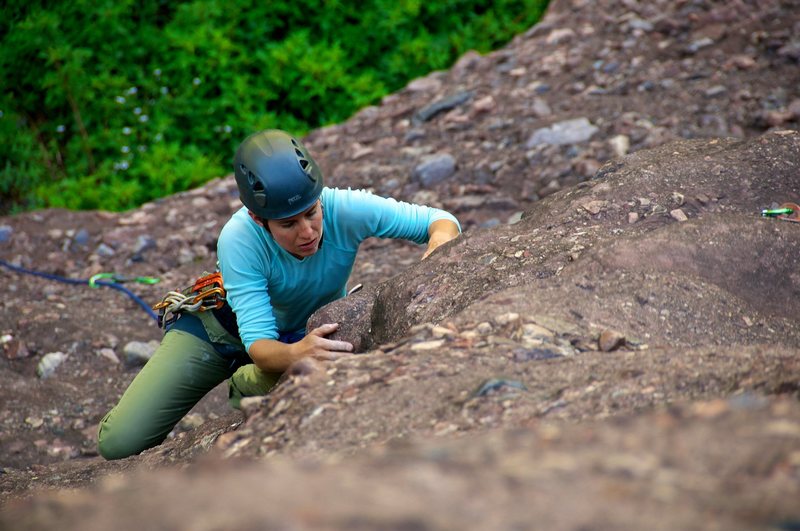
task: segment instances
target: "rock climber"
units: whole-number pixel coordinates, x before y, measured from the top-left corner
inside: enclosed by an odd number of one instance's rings
[[[266,130],[248,136],[239,146],[234,157],[234,175],[243,206],[225,223],[218,240],[218,267],[224,282],[225,306],[211,312],[182,312],[168,327],[161,344],[99,426],[98,451],[106,459],[124,458],[160,444],[189,410],[218,384],[228,379],[230,404],[236,408],[243,397],[267,394],[290,365],[301,359],[334,360],[351,353],[352,344],[326,337],[336,331],[339,323],[325,324],[306,333],[306,321],[313,312],[328,303],[344,296],[359,244],[368,237],[397,238],[428,244],[423,257],[460,234],[460,226],[454,215],[439,209],[380,197],[365,191],[324,187],[322,172],[302,143],[283,130]]]

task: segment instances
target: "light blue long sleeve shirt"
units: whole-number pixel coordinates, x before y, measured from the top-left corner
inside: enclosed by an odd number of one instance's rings
[[[407,203],[377,196],[365,191],[324,188],[322,192],[323,218],[322,244],[316,254],[298,259],[278,245],[267,231],[251,219],[246,208],[238,210],[222,229],[218,242],[218,259],[229,304],[236,315],[240,336],[248,352],[253,342],[260,339],[277,339],[282,332],[304,332],[307,319],[318,308],[345,295],[347,281],[352,270],[360,242],[369,237],[406,239],[421,244],[428,242],[428,228],[435,220],[448,219],[460,227],[455,217],[440,209]]]

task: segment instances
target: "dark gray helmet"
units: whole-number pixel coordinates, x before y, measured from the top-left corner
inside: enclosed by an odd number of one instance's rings
[[[242,203],[255,215],[264,219],[280,219],[293,216],[309,208],[320,197],[323,186],[323,179],[321,171],[304,146],[289,134],[280,130],[266,130],[250,135],[240,145],[234,157],[234,173]]]

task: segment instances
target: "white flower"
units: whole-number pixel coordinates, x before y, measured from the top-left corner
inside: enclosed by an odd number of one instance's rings
[[[144,114],[139,117],[139,121],[143,123],[147,122],[149,119],[148,115]]]
[[[119,104],[124,104],[126,100],[123,96],[117,96],[115,99],[115,101]]]
[[[169,88],[165,86],[162,86],[160,89],[161,94],[165,95],[169,93]]]
[[[136,94],[138,92],[138,88],[136,87],[131,87],[127,90],[127,94],[132,95]]]
[[[129,146],[126,145],[121,147],[121,152],[124,153],[129,153],[130,151],[130,150]]]
[[[56,131],[59,133],[61,133],[65,132],[65,126],[62,124],[61,124],[56,127]]]
[[[160,76],[162,72],[161,69],[156,68],[153,72],[154,75],[158,77],[159,76]]]
[[[226,124],[225,124],[223,129],[225,133],[230,133],[232,132],[232,128],[230,125]]]
[[[196,86],[200,84],[201,84],[202,80],[200,78],[196,77],[193,80],[193,84]]]
[[[124,160],[119,163],[119,168],[123,170],[127,170],[129,168],[129,164],[128,161],[124,161]]]
[[[142,113],[142,109],[139,107],[137,107],[133,109],[134,114],[136,114],[138,115]]]
[[[129,127],[123,127],[122,132],[125,135],[130,135],[132,131],[133,130]]]
[[[154,138],[155,141],[158,142],[162,141],[163,140],[163,136],[162,133],[157,133]]]

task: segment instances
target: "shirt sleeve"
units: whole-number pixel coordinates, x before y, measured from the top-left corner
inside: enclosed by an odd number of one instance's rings
[[[263,242],[259,241],[261,236],[245,211],[244,216],[237,214],[223,227],[218,242],[218,261],[224,284],[227,300],[237,318],[237,324],[245,347],[248,351],[253,342],[259,339],[277,339],[279,335],[276,319],[274,315],[267,287],[270,266],[268,253],[264,252]],[[248,334],[248,330],[259,330],[258,337]]]
[[[360,241],[371,236],[383,238],[405,239],[420,244],[427,243],[429,238],[428,229],[433,222],[443,219],[451,220],[461,232],[459,221],[450,213],[437,208],[400,201],[390,198],[384,198],[363,190],[348,190],[336,190],[335,212],[330,212],[338,222],[354,233],[350,235]]]

